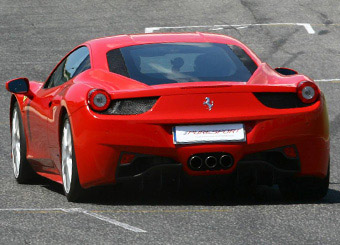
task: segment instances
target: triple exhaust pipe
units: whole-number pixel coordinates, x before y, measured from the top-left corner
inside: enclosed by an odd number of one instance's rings
[[[188,163],[190,168],[194,170],[203,170],[208,169],[210,170],[222,168],[222,169],[226,169],[230,168],[233,164],[233,157],[229,154],[220,154],[217,156],[212,155],[202,156],[198,155],[194,155],[190,157]]]

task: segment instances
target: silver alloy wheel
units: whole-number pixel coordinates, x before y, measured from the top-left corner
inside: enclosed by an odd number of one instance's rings
[[[13,112],[12,123],[12,148],[12,161],[14,174],[15,178],[18,178],[20,169],[21,154],[20,133],[19,116],[17,111],[16,108]]]
[[[61,144],[62,152],[61,150],[62,158],[62,173],[63,185],[66,193],[69,193],[71,185],[72,175],[73,156],[72,155],[73,153],[72,148],[71,130],[69,120],[65,120],[65,121],[62,133],[62,140]]]

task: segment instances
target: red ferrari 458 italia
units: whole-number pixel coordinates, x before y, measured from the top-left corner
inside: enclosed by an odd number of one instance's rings
[[[204,33],[157,34],[121,35],[91,40],[75,48],[60,61],[45,82],[30,81],[26,78],[19,78],[6,82],[6,89],[12,93],[10,103],[10,119],[14,176],[19,183],[27,183],[36,173],[63,185],[65,195],[69,201],[77,201],[89,187],[110,184],[151,174],[165,174],[175,172],[187,176],[199,176],[204,179],[214,175],[224,178],[234,176],[237,183],[251,181],[260,184],[278,184],[281,192],[286,196],[319,199],[326,195],[329,183],[330,148],[328,115],[324,95],[312,79],[287,68],[272,68],[261,60],[247,47],[239,41],[224,35]]]

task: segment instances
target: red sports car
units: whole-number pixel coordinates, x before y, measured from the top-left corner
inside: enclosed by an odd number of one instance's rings
[[[173,172],[206,178],[211,175],[222,177],[235,176],[238,183],[250,181],[261,184],[278,184],[282,193],[287,196],[320,199],[326,195],[329,182],[330,147],[328,115],[324,96],[312,79],[287,68],[272,68],[261,60],[247,47],[239,41],[224,35],[204,33],[157,34],[121,35],[91,40],[75,48],[60,61],[45,82],[30,81],[26,78],[17,78],[6,83],[6,89],[12,93],[10,104],[10,120],[12,140],[12,153],[14,176],[19,183],[27,183],[35,173],[62,184],[68,201],[78,200],[87,188],[135,178],[149,173],[162,174]]]

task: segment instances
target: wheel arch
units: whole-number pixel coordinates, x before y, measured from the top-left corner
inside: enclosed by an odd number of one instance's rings
[[[58,124],[58,128],[59,128],[58,130],[59,148],[61,152],[61,140],[62,134],[63,122],[66,115],[68,115],[68,112],[65,106],[62,106],[60,112],[59,120]]]
[[[9,118],[10,120],[10,129],[12,129],[12,120],[11,120],[13,113],[15,103],[18,103],[19,104],[17,99],[15,95],[13,94],[11,95],[10,104]],[[20,108],[20,105],[19,106]]]

